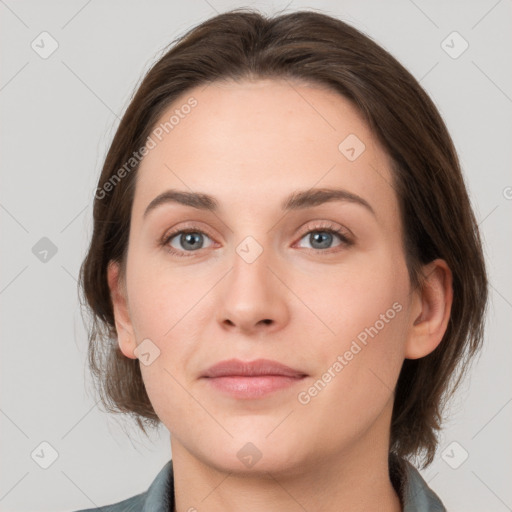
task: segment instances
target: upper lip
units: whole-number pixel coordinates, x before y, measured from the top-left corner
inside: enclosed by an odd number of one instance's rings
[[[273,360],[265,359],[259,359],[245,362],[238,359],[231,359],[217,363],[204,372],[202,376],[211,378],[227,376],[257,376],[272,375],[294,377],[296,378],[306,376],[304,372],[297,370]]]

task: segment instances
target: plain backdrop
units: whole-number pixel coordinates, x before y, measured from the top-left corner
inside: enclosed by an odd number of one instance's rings
[[[511,233],[512,193],[511,156],[511,96],[512,4],[511,0],[453,1],[398,0],[394,1],[241,2],[216,0],[166,1],[89,0],[57,1],[0,0],[1,74],[0,78],[1,180],[0,196],[1,246],[0,302],[1,306],[0,511],[67,511],[111,503],[144,491],[171,455],[168,431],[164,427],[148,440],[127,422],[107,414],[98,407],[86,364],[87,339],[77,299],[77,276],[91,233],[92,201],[102,162],[119,120],[137,83],[165,45],[199,22],[234,7],[252,6],[268,14],[311,8],[336,16],[362,30],[394,55],[418,79],[440,109],[459,152],[472,202],[483,234],[491,284],[485,348],[453,403],[434,463],[421,473],[452,512],[505,512],[512,509],[511,468],[512,394],[510,320],[512,313]]]

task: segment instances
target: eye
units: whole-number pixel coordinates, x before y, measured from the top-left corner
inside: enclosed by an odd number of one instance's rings
[[[334,247],[345,246],[350,246],[353,242],[348,237],[347,233],[342,229],[331,224],[327,224],[325,225],[316,225],[313,230],[311,228],[302,236],[301,240],[305,239],[310,244],[313,251],[326,253],[337,252],[328,250],[332,248],[332,243],[337,237],[341,242]]]
[[[162,243],[168,252],[177,256],[183,256],[185,257],[189,255],[183,253],[190,253],[205,248],[204,241],[205,237],[211,240],[209,236],[201,230],[195,229],[181,229],[183,230],[178,230],[171,233],[165,237]]]
[[[193,253],[202,249],[211,248],[214,244],[212,239],[207,233],[197,228],[192,227],[178,230],[165,235],[161,243],[165,250],[171,254],[180,257],[189,257],[194,255]],[[317,254],[319,253],[328,254],[339,251],[338,247],[346,247],[351,246],[353,242],[346,231],[341,228],[329,223],[325,224],[317,224],[304,233],[300,240],[306,240],[311,246],[305,248],[312,251]],[[332,244],[338,237],[339,243],[333,247]],[[210,241],[210,245],[205,245],[205,239]]]

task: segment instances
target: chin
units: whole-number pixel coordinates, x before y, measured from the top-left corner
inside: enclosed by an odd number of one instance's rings
[[[267,473],[286,475],[302,473],[304,458],[299,450],[303,445],[293,443],[290,436],[290,443],[283,443],[282,438],[273,440],[267,437],[268,431],[254,433],[254,429],[243,434],[234,435],[234,438],[225,443],[217,441],[211,444],[217,447],[209,450],[202,455],[208,460],[208,464],[223,472],[236,474],[240,476],[259,476],[270,477]]]

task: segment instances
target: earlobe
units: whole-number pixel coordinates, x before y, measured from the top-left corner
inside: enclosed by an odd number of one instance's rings
[[[112,260],[107,267],[107,276],[114,312],[115,322],[119,346],[122,353],[128,358],[135,359],[134,351],[137,346],[127,303],[125,286],[120,274],[120,264]]]
[[[405,359],[418,359],[431,353],[440,343],[446,331],[450,316],[453,298],[452,273],[446,262],[441,259],[436,259],[423,268],[424,279],[420,290],[416,291],[412,312],[413,323],[409,327],[409,333],[405,348]]]

